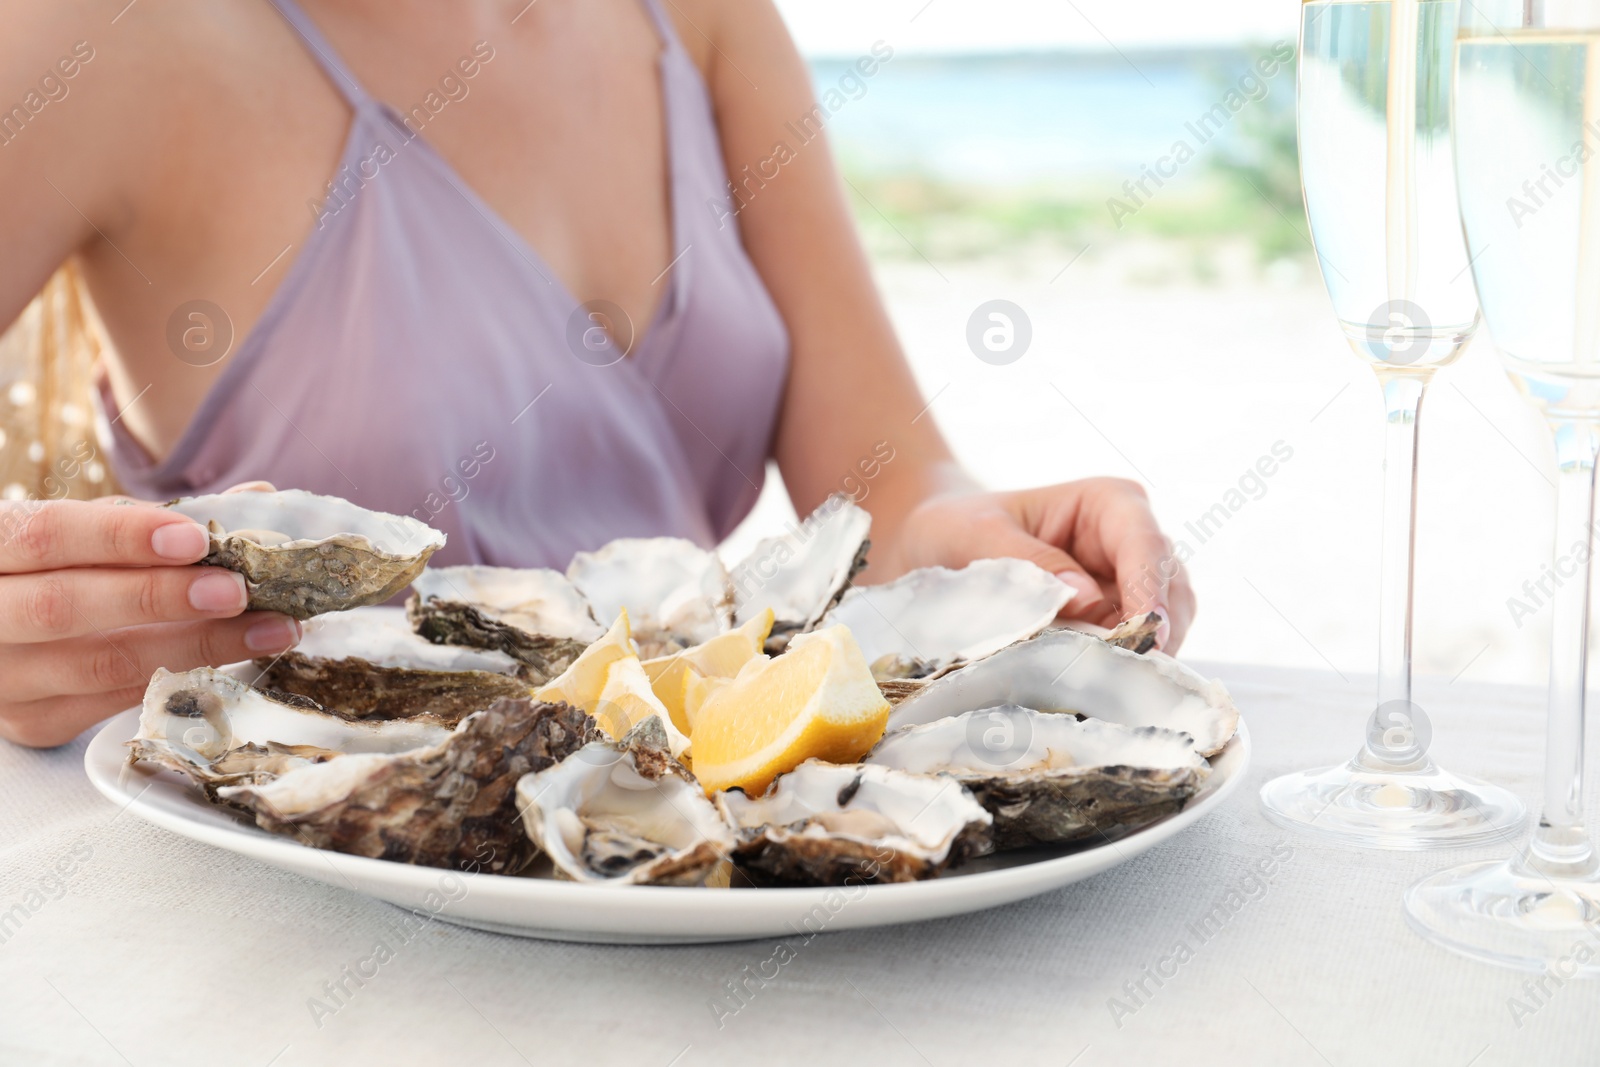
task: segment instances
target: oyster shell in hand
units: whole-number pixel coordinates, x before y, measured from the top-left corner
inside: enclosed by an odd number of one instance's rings
[[[413,583],[414,595],[407,603],[407,614],[417,634],[434,643],[493,650],[508,655],[526,666],[525,678],[539,685],[564,671],[584,648],[605,632],[594,616],[585,597],[557,570],[473,566],[425,569]]]
[[[834,885],[913,881],[932,877],[947,868],[989,851],[992,818],[953,777],[912,774],[872,764],[841,765],[810,760],[777,779],[765,795],[753,798],[736,789],[715,794],[715,803],[739,837],[733,853],[736,863],[756,880],[779,884]]]
[[[784,534],[764,539],[729,572],[734,591],[734,621],[742,625],[772,609],[774,622],[765,650],[773,655],[781,651],[794,634],[811,631],[846,592],[854,576],[865,566],[872,517],[847,497],[835,493],[798,526]]]
[[[445,541],[445,535],[410,517],[370,511],[342,499],[293,490],[270,492],[237,492],[177,499],[166,506],[207,526],[211,549],[201,564],[234,570],[245,576],[251,609],[277,611],[299,619],[386,601],[409,585]]]
[[[852,588],[824,620],[824,625],[843,624],[849,627],[880,682],[933,678],[994,653],[1008,645],[1035,635],[1050,625],[1075,593],[1070,587],[1035,564],[1017,558],[979,559],[958,570],[936,567],[917,569],[885,584]]]
[[[414,633],[399,608],[370,607],[311,619],[304,624],[304,636],[296,648],[277,657],[257,659],[261,674],[254,684],[311,699],[330,712],[354,719],[406,718],[424,713],[450,725],[500,698],[528,696],[529,686],[522,678],[528,668],[501,652],[434,644]]]
[[[999,705],[1016,704],[1046,712],[1068,712],[1129,726],[1155,726],[1190,734],[1200,755],[1210,756],[1220,751],[1236,733],[1239,712],[1221,683],[1207,680],[1161,652],[1136,653],[1110,644],[1100,637],[1069,628],[1041,634],[930,682],[895,705],[889,717],[889,731]]]
[[[698,645],[732,627],[733,590],[727,572],[717,555],[681,538],[618,538],[594,552],[578,552],[569,564],[565,575],[587,600],[596,619],[613,619],[625,610],[631,620],[632,634],[643,658],[658,658]]]
[[[1178,810],[1199,788],[1211,769],[1188,735],[1155,727],[1133,727],[1009,705],[974,711],[889,733],[864,762],[914,773],[948,773],[962,783],[994,818],[993,835],[997,850],[1060,843],[1136,829]]]
[[[594,741],[551,768],[524,776],[517,784],[517,799],[528,835],[548,855],[559,874],[578,882],[688,886],[704,884],[725,862],[733,841],[732,834],[691,773],[672,757],[661,719],[651,716],[619,739]]]

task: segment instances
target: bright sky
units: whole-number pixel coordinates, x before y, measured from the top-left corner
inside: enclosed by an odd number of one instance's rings
[[[802,50],[809,55],[855,55],[866,51],[880,38],[901,52],[959,52],[1051,49],[1176,47],[1294,39],[1301,6],[1296,0],[1146,0],[805,0],[776,0]]]

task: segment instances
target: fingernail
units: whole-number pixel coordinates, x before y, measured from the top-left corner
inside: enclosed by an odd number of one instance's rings
[[[243,610],[247,601],[247,590],[243,576],[235,572],[217,569],[212,569],[202,574],[191,583],[188,594],[190,604],[196,610],[211,613],[231,613]]]
[[[1097,582],[1081,572],[1066,570],[1055,573],[1057,578],[1074,590],[1075,595],[1069,603],[1074,610],[1078,610],[1101,601],[1105,598]]]
[[[295,645],[301,639],[301,628],[297,621],[286,616],[272,616],[249,626],[244,636],[245,645],[250,651],[266,654],[276,654],[287,650]]]
[[[151,546],[155,554],[165,559],[184,562],[193,562],[205,557],[209,547],[209,538],[205,528],[195,522],[185,521],[165,524],[154,530],[151,536]]]
[[[1170,640],[1171,630],[1169,615],[1166,609],[1158,606],[1152,609],[1160,618],[1155,634],[1155,650],[1164,650]]]

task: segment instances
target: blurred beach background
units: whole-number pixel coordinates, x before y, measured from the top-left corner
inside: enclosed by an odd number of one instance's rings
[[[1383,415],[1377,383],[1338,333],[1307,236],[1295,158],[1293,60],[1262,78],[1256,60],[1294,51],[1299,4],[1240,0],[1223,7],[1165,2],[1130,5],[1104,0],[778,0],[823,92],[840,89],[827,125],[874,268],[926,399],[960,458],[993,488],[1013,488],[1109,473],[1144,481],[1169,535],[1185,544],[1202,611],[1182,653],[1191,660],[1252,662],[1369,675],[1375,666]],[[1507,381],[1484,334],[1438,377],[1423,408],[1414,649],[1417,672],[1446,678],[1543,684],[1548,636],[1548,596],[1533,588],[1549,562],[1554,458],[1541,426]],[[1031,323],[1032,343],[1017,361],[1001,366],[979,360],[967,343],[967,321],[980,304],[997,298],[1019,305]],[[755,513],[732,539],[735,550],[793,517],[775,474]],[[894,51],[870,78],[849,79],[854,62],[882,41]],[[1221,102],[1229,115],[1219,130],[1191,125]],[[1147,167],[1173,173],[1131,197]],[[1287,453],[1268,478],[1255,474],[1259,460]],[[1195,151],[1180,165],[1173,153],[1179,140]]]

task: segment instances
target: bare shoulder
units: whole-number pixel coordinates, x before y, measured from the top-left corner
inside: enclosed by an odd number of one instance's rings
[[[726,92],[749,90],[753,73],[743,69],[752,63],[760,64],[776,61],[783,65],[793,54],[794,48],[781,15],[771,0],[662,0],[665,9],[673,20],[685,47],[700,69],[715,98]]]

